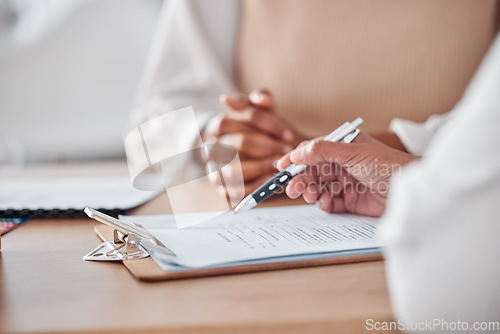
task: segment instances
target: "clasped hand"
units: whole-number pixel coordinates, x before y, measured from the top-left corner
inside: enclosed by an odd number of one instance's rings
[[[202,133],[203,139],[206,143],[217,143],[230,145],[236,148],[239,153],[245,186],[245,196],[277,172],[276,163],[279,158],[290,151],[305,139],[305,138],[273,112],[273,101],[271,95],[265,90],[255,90],[247,96],[235,96],[221,95],[221,104],[227,109],[210,120]],[[232,176],[238,174],[226,169],[224,176],[224,181],[228,191],[231,193],[233,184]],[[227,166],[232,169],[237,166]]]

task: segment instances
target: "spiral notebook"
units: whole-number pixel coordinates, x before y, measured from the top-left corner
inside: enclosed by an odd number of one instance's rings
[[[148,201],[159,194],[158,192],[147,192],[134,189],[128,176],[88,176],[86,177],[58,177],[26,178],[9,180],[5,179],[0,180],[0,217],[44,218],[65,217],[84,217],[83,209],[88,206],[94,207],[114,216],[124,213]]]

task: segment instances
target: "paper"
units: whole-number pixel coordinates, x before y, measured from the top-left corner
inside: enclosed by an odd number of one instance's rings
[[[180,230],[175,227],[175,223],[171,215],[151,216],[122,216],[121,220],[140,224],[173,252],[176,256],[164,254],[157,248],[148,247],[148,243],[144,244],[158,264],[164,268],[177,266],[195,268],[242,264],[251,261],[260,263],[268,259],[312,255],[324,257],[326,253],[353,251],[373,251],[381,246],[376,237],[378,219],[365,216],[329,214],[320,210],[314,205],[256,209],[235,215],[229,212],[198,226]],[[189,219],[189,215],[198,220],[204,213],[185,214],[185,219]]]

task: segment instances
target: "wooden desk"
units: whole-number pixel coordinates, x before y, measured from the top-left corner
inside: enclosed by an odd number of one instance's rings
[[[391,321],[392,317],[385,280],[383,261],[312,268],[152,283],[136,281],[120,263],[96,263],[83,261],[81,257],[101,242],[93,232],[94,222],[89,219],[77,220],[33,220],[2,237],[2,249],[0,257],[0,333],[19,333],[23,332],[50,333],[263,333],[273,332],[294,333],[366,333],[365,322],[370,318],[379,321]],[[137,213],[156,213],[168,211],[168,204],[164,195],[138,209]]]

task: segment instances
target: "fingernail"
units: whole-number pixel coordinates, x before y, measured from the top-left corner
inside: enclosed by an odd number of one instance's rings
[[[274,168],[278,168],[278,164],[280,160],[274,160],[272,164],[272,165]]]
[[[291,130],[287,129],[283,132],[283,139],[288,142],[292,142],[294,140],[294,136]]]
[[[255,92],[251,92],[249,96],[249,100],[250,99],[252,103],[257,104],[261,103],[264,99],[264,97],[261,93]]]
[[[282,160],[280,159],[281,160],[277,160],[276,163],[276,168],[279,169],[280,169],[280,165],[282,164]]]
[[[325,200],[321,197],[316,203],[317,206],[319,207],[323,207],[324,201]]]

